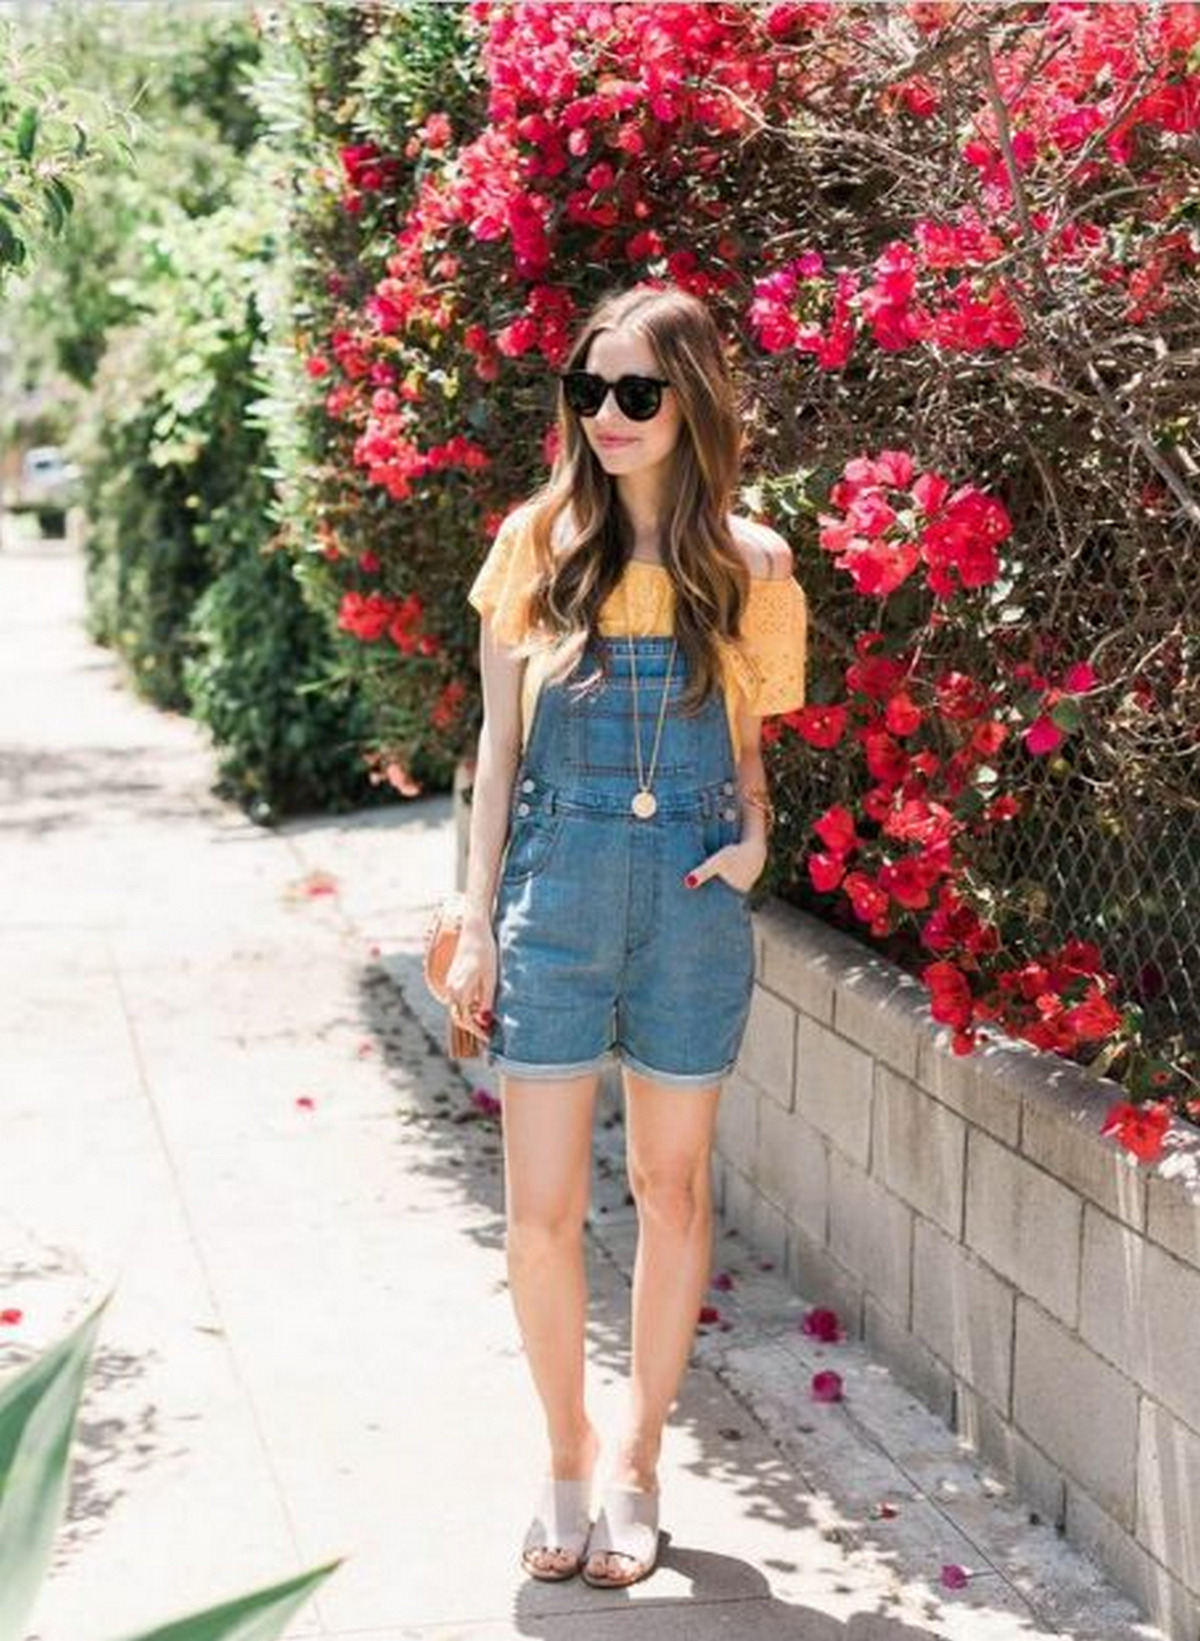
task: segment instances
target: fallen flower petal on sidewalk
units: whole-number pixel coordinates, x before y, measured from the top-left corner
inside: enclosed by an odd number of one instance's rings
[[[941,1570],[940,1581],[946,1589],[960,1589],[966,1587],[972,1575],[961,1566],[956,1564],[944,1564]]]
[[[733,1290],[734,1280],[730,1272],[724,1271],[717,1274],[713,1279],[710,1285],[714,1290],[728,1292]]]
[[[7,1325],[15,1325],[20,1323],[23,1318],[23,1311],[15,1306],[0,1310],[0,1324]]]
[[[843,1382],[840,1374],[832,1370],[823,1370],[813,1375],[811,1383],[811,1398],[820,1402],[833,1402],[843,1400]]]
[[[307,1110],[313,1110],[315,1107],[315,1102],[311,1096],[303,1095],[297,1097],[295,1103],[297,1107]]]
[[[807,1312],[800,1325],[801,1331],[806,1334],[826,1343],[840,1342],[845,1336],[836,1312],[829,1308],[815,1307]]]
[[[286,885],[284,892],[285,898],[292,899],[304,897],[310,898],[338,893],[337,879],[331,874],[319,869],[314,869],[300,878],[293,880]]]
[[[716,1306],[701,1306],[698,1318],[698,1325],[712,1324],[721,1321],[720,1313]]]
[[[502,1112],[502,1102],[481,1087],[477,1087],[473,1091],[471,1097],[473,1106],[485,1115],[491,1117],[499,1117]]]

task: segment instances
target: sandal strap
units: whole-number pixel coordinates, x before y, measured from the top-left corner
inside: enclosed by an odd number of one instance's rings
[[[546,1476],[535,1515],[528,1529],[523,1546],[525,1552],[536,1549],[560,1549],[575,1555],[582,1555],[591,1528],[590,1507],[592,1484],[590,1480],[571,1479],[561,1480]]]
[[[604,1490],[602,1506],[588,1541],[589,1558],[598,1553],[616,1553],[628,1556],[648,1567],[653,1565],[658,1547],[659,1491],[650,1492],[629,1487],[611,1485]]]

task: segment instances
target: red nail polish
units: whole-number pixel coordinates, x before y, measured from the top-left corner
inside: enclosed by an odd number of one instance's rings
[[[698,880],[694,873],[689,873],[685,875],[684,882],[690,888],[695,887]]]

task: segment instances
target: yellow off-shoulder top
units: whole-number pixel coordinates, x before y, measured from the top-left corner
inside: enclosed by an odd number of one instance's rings
[[[738,715],[744,704],[759,717],[793,710],[804,704],[807,632],[806,594],[793,576],[769,580],[752,577],[742,619],[742,639],[720,641],[727,714],[735,760],[740,755]],[[468,600],[482,616],[490,613],[495,636],[503,643],[517,644],[527,631],[526,597],[537,573],[532,540],[516,512],[505,518],[468,592]],[[670,636],[674,629],[674,588],[665,566],[632,558],[599,612],[599,629],[603,636],[623,636],[626,631],[626,589],[633,636]],[[521,704],[522,746],[527,744],[538,692],[550,657],[537,653],[528,658],[523,675]]]

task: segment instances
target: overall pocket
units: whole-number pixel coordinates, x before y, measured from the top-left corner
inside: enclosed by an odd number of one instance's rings
[[[532,878],[545,868],[565,818],[561,811],[553,814],[537,808],[526,815],[517,814],[512,817],[501,876],[502,881],[512,883]]]
[[[698,843],[703,857],[707,858],[722,848],[741,839],[740,819],[726,819],[719,813],[702,819],[697,823]],[[711,884],[735,897],[736,901],[748,910],[748,897],[751,891],[738,888],[716,871],[706,881],[705,886]]]

